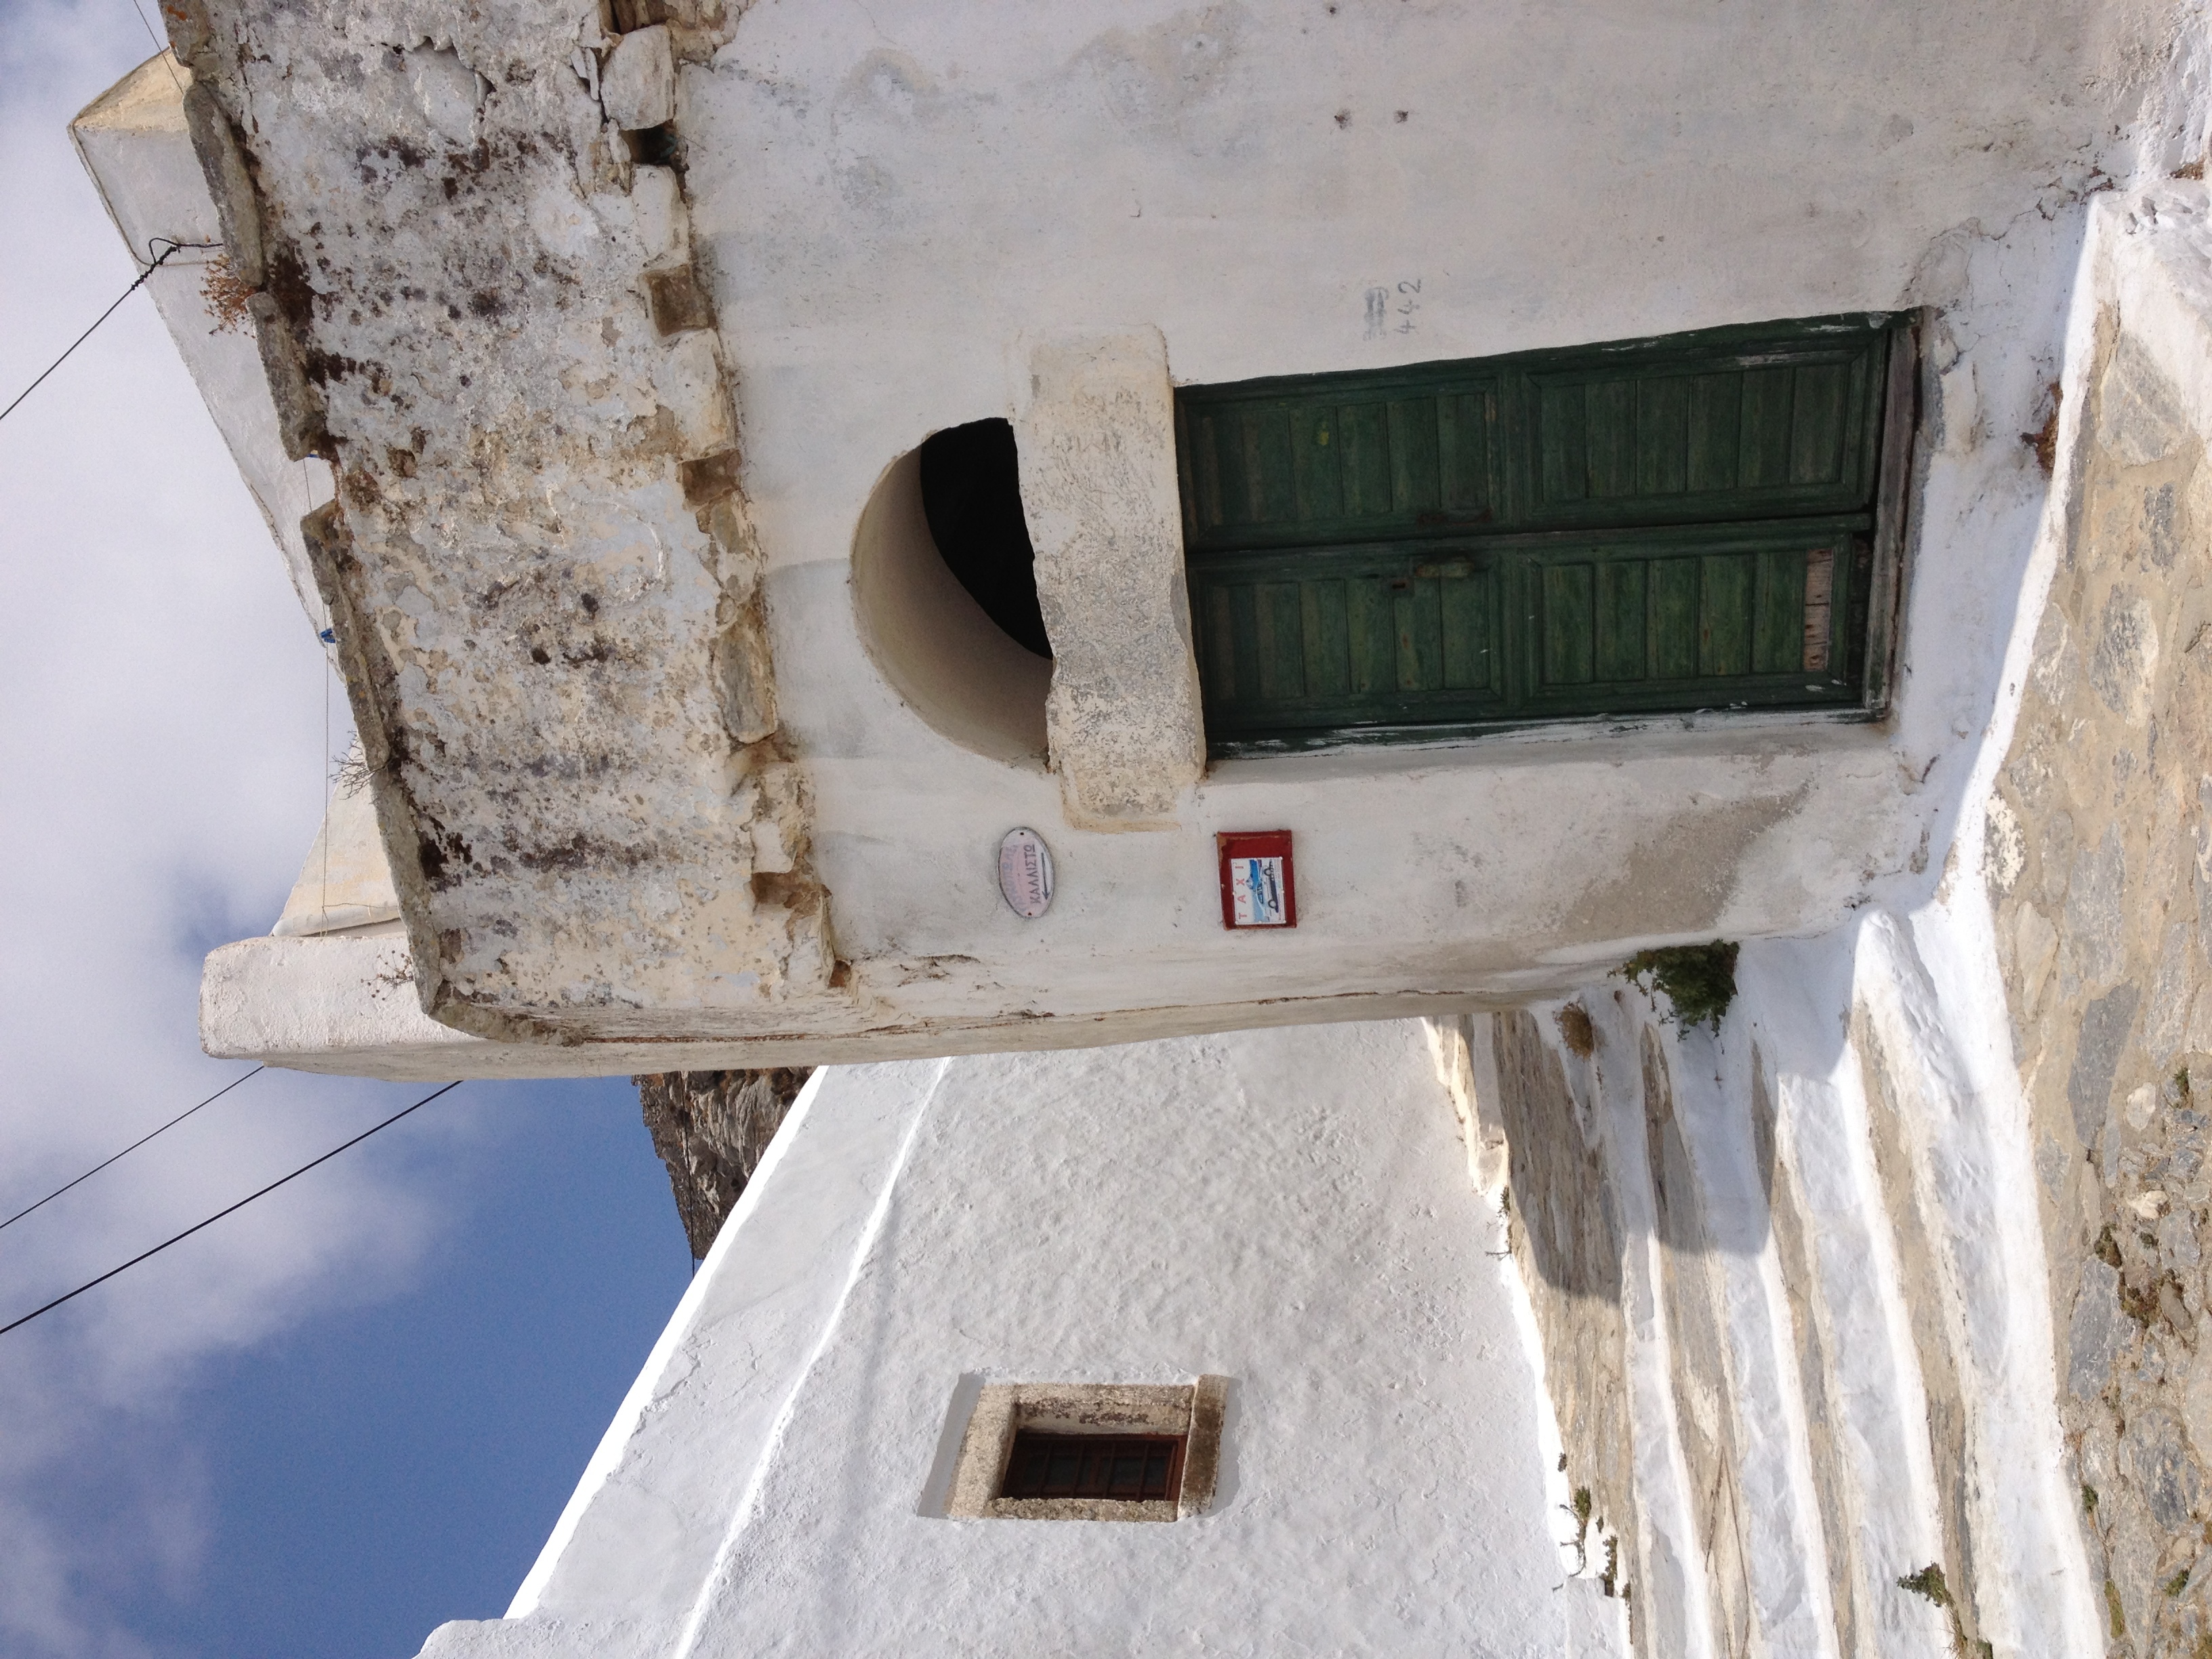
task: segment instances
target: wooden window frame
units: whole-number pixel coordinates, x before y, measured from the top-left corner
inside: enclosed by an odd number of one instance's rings
[[[1392,590],[1468,573],[1458,566],[1498,560],[1498,573],[1480,584],[1443,588],[1457,603],[1493,607],[1474,636],[1488,642],[1473,678],[1443,676],[1465,691],[1394,696],[1387,683],[1361,696],[1366,716],[1352,726],[1333,723],[1328,712],[1354,700],[1340,691],[1316,701],[1314,725],[1297,724],[1294,701],[1275,692],[1250,726],[1218,732],[1216,699],[1236,696],[1218,678],[1207,678],[1208,754],[1219,760],[1354,745],[1451,742],[1530,728],[1620,733],[1660,722],[1673,729],[1757,714],[1793,724],[1874,721],[1887,716],[1893,684],[1921,369],[1920,313],[1805,319],[1492,359],[1178,389],[1176,415],[1188,580],[1202,675],[1225,672],[1204,645],[1215,596],[1300,560],[1310,594],[1313,571],[1334,562],[1370,588],[1385,575]],[[1544,464],[1534,409],[1544,386],[1601,377],[1611,363],[1683,373],[1715,353],[1796,342],[1809,356],[1828,338],[1862,341],[1885,340],[1880,369],[1850,383],[1844,394],[1864,434],[1848,447],[1847,475],[1829,486],[1736,485],[1717,495],[1644,498],[1620,510],[1601,501],[1575,508],[1595,520],[1617,512],[1618,522],[1577,524],[1534,479]],[[1586,567],[1613,554],[1676,564],[1702,550],[1755,554],[1761,582],[1771,556],[1802,559],[1799,591],[1825,577],[1832,585],[1829,642],[1787,668],[1777,659],[1764,677],[1700,665],[1691,689],[1646,670],[1644,686],[1552,694],[1543,690],[1537,600],[1521,586],[1556,556]],[[1210,406],[1265,404],[1325,398],[1377,407],[1395,392],[1445,399],[1488,410],[1489,430],[1450,465],[1436,456],[1439,493],[1449,496],[1471,452],[1487,455],[1488,483],[1462,496],[1504,502],[1503,520],[1488,509],[1428,512],[1365,533],[1312,522],[1200,526],[1201,457],[1193,425]],[[1685,706],[1726,673],[1727,702]],[[1237,621],[1235,627],[1300,627],[1288,617]],[[1777,517],[1746,517],[1745,505],[1790,508]],[[1715,500],[1734,505],[1728,516],[1698,519]],[[1279,583],[1266,591],[1279,606],[1292,587]],[[1346,416],[1337,436],[1347,447],[1355,441]],[[1648,626],[1649,649],[1659,649],[1657,621]],[[1302,623],[1310,653],[1316,623]],[[1521,410],[1500,424],[1499,406]]]

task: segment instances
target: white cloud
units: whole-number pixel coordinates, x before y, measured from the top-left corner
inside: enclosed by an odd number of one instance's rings
[[[200,953],[216,943],[268,927],[313,832],[325,775],[325,665],[265,531],[146,295],[131,301],[0,428],[0,1215],[10,1212],[236,1074],[198,1054],[195,1000]],[[97,1588],[123,1578],[174,1589],[188,1582],[208,1527],[179,1403],[198,1364],[285,1328],[309,1310],[387,1292],[402,1281],[439,1224],[439,1205],[352,1153],[0,1344],[0,1650],[27,1656],[139,1652]],[[0,246],[0,402],[13,396],[130,281],[134,270],[66,139],[69,118],[153,50],[128,1],[12,0],[0,38],[0,177],[6,177],[9,231]],[[0,1322],[161,1239],[363,1127],[405,1096],[366,1085],[272,1073],[0,1237]],[[413,1119],[439,1135],[471,1133],[466,1109],[441,1119]],[[84,1481],[116,1482],[89,1504]]]

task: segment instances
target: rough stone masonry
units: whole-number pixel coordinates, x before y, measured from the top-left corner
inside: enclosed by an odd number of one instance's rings
[[[2040,626],[2015,735],[1990,806],[1986,860],[2016,1054],[2031,1106],[2060,1360],[2061,1411],[2078,1465],[2081,1516],[2115,1655],[2212,1654],[2212,1306],[2202,1246],[2212,1213],[2212,597],[2201,551],[2212,516],[2212,477],[2174,387],[2136,340],[2106,320],[2084,428],[2076,514]]]
[[[825,895],[810,869],[805,790],[779,737],[774,678],[722,352],[690,251],[676,116],[678,64],[708,54],[734,21],[714,0],[616,38],[544,0],[279,4],[271,0],[166,0],[172,40],[195,76],[187,106],[234,270],[245,283],[289,450],[331,461],[339,494],[307,527],[364,742],[426,1010],[459,1029],[509,1041],[742,1033],[748,1016],[837,995]]]

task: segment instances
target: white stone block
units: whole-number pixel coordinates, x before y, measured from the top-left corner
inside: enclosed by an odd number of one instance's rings
[[[680,262],[689,257],[690,243],[688,214],[674,169],[649,164],[635,167],[629,198],[633,228],[643,250],[643,260],[647,265]]]
[[[658,127],[674,118],[674,64],[666,27],[658,25],[623,34],[601,68],[600,103],[611,123],[626,131]]]

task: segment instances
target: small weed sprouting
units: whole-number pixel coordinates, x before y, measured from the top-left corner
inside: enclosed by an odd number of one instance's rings
[[[2045,389],[2038,407],[2048,410],[2046,417],[2036,432],[2021,434],[2021,441],[2032,450],[2041,471],[2047,477],[2054,474],[2062,394],[2061,384],[2054,380]]]
[[[1736,994],[1735,971],[1740,946],[1735,942],[1716,940],[1705,945],[1670,947],[1637,953],[1616,971],[1648,992],[1654,987],[1667,996],[1675,1017],[1686,1029],[1706,1024],[1717,1035],[1720,1022]]]
[[[1619,1587],[1619,1538],[1615,1536],[1607,1539],[1606,1544],[1606,1563],[1601,1577],[1601,1583],[1605,1594],[1608,1598],[1625,1594],[1625,1589]]]
[[[2094,1516],[2096,1513],[2099,1501],[2098,1494],[2094,1487],[2085,1482],[2081,1487],[2084,1512]]]
[[[1923,1597],[1940,1608],[1948,1608],[1954,1604],[1941,1565],[1932,1563],[1915,1573],[1899,1577],[1896,1582],[1899,1587]]]
[[[2116,1639],[2124,1637],[2127,1629],[2118,1588],[2113,1580],[2107,1577],[2104,1585],[2104,1594],[2109,1618],[2111,1634]]]
[[[1560,1506],[1577,1520],[1577,1536],[1574,1541],[1579,1560],[1575,1572],[1578,1576],[1587,1568],[1587,1537],[1590,1524],[1593,1505],[1593,1496],[1590,1489],[1585,1486],[1574,1489],[1571,1505]]]
[[[258,290],[240,278],[227,254],[219,254],[204,264],[202,286],[203,300],[216,326],[210,332],[243,331],[252,326],[248,302]]]
[[[2187,1588],[2191,1576],[2191,1568],[2185,1568],[2170,1577],[2162,1586],[2163,1592],[2168,1598],[2179,1598]]]
[[[2179,1297],[2180,1285],[2173,1274],[2168,1273],[2147,1285],[2131,1286],[2124,1280],[2118,1289],[2118,1300],[2123,1311],[2146,1330],[2166,1317],[2161,1290],[2171,1285]],[[2151,1237],[2150,1244],[2155,1247],[2155,1236]]]
[[[1589,1059],[1595,1052],[1595,1040],[1594,1026],[1587,1010],[1578,1002],[1566,1005],[1554,1016],[1562,1040],[1569,1049],[1580,1058]]]

